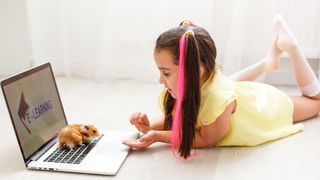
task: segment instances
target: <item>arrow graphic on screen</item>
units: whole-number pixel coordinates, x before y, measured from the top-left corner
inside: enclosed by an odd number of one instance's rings
[[[29,106],[25,100],[24,95],[25,94],[21,93],[20,103],[19,106],[18,113],[20,120],[25,128],[28,132],[30,135],[31,133],[31,132],[25,123],[26,121],[26,114],[29,108]]]

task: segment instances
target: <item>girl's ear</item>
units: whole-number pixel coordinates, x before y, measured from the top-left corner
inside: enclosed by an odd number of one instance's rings
[[[207,78],[208,75],[204,66],[200,64],[200,75],[201,85],[206,81],[208,77]]]

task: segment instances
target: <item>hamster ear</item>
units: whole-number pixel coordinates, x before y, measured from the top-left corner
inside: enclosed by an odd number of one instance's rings
[[[84,125],[84,129],[88,131],[89,129],[90,128],[86,125]]]
[[[87,132],[89,128],[87,125],[82,125],[82,126],[80,130],[82,132]]]

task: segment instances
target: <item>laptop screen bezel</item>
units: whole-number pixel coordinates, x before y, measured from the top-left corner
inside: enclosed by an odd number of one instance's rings
[[[16,127],[14,122],[12,113],[9,107],[9,103],[4,88],[8,85],[21,79],[31,75],[40,71],[44,69],[49,68],[49,69],[51,73],[50,74],[52,77],[55,89],[57,93],[59,102],[62,109],[63,117],[64,117],[65,125],[67,125],[68,124],[63,107],[59,92],[57,86],[56,82],[51,65],[49,62],[44,64],[43,64],[23,72],[8,78],[2,81],[1,82],[1,86],[4,97],[6,104],[10,117],[15,133],[16,137],[18,141],[19,147],[24,160],[26,167],[27,165],[27,164],[32,158],[35,155],[52,141],[58,136],[58,132],[46,142],[36,150],[28,157],[25,157],[23,149],[18,135]]]

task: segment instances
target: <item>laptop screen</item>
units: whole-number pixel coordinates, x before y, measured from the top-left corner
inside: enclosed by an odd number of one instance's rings
[[[47,63],[12,77],[1,82],[2,88],[6,101],[11,118],[20,147],[24,157],[25,161],[33,154],[49,141],[56,136],[60,129],[67,124],[66,118],[63,109],[51,67],[49,63]]]

